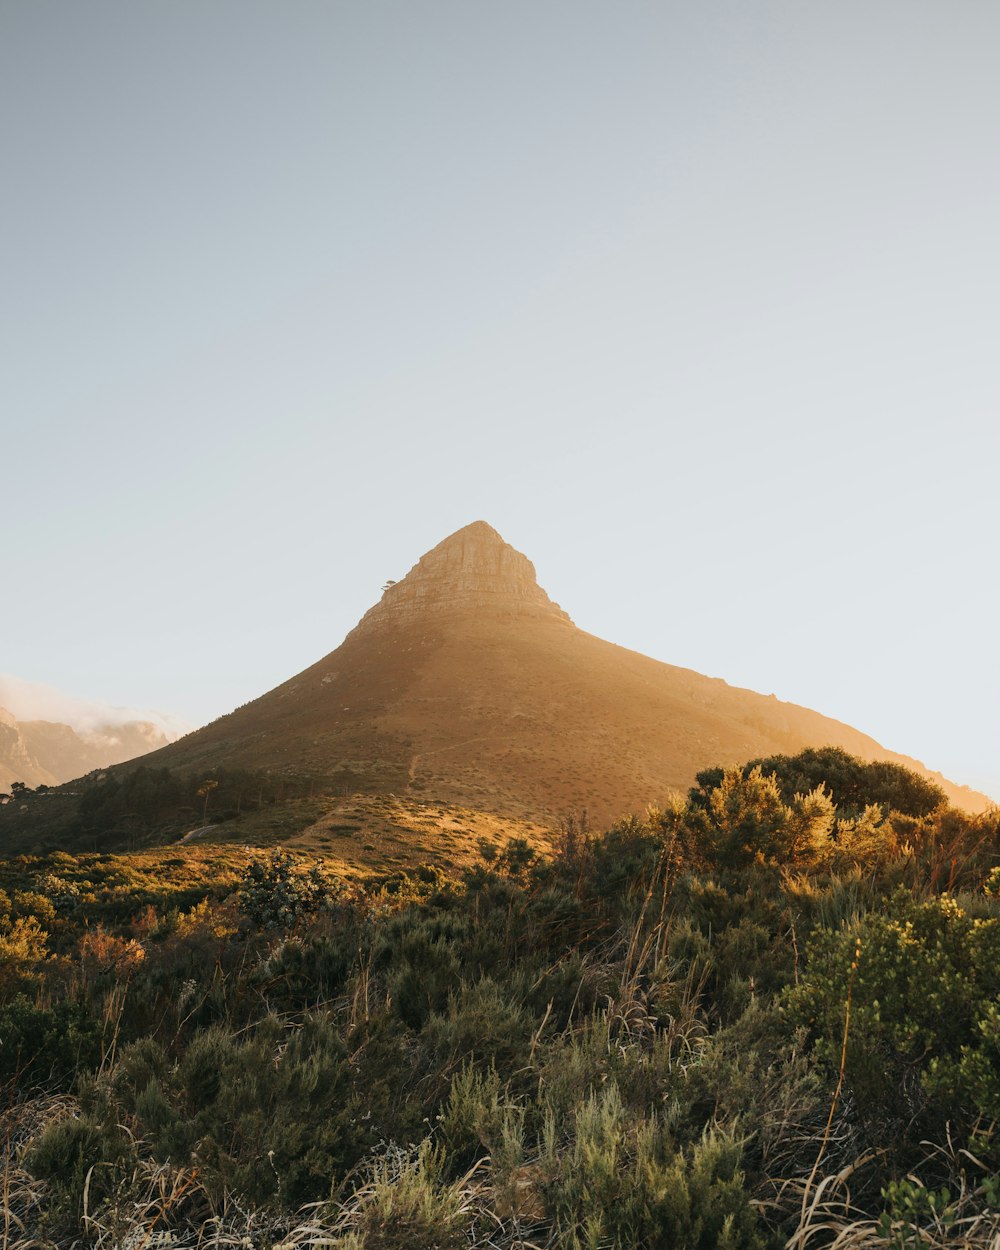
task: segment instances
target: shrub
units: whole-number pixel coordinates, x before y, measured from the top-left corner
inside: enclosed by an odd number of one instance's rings
[[[204,1181],[220,1192],[227,1188],[260,1201],[279,1199],[287,1207],[327,1196],[333,1183],[360,1158],[371,1141],[362,1101],[354,1096],[346,1048],[332,1020],[323,1013],[309,1013],[299,1027],[287,1029],[271,1016],[247,1036],[233,1035],[217,1025],[196,1034],[175,1062],[151,1039],[125,1049],[113,1072],[86,1092],[85,1107],[101,1124],[129,1123],[136,1137],[144,1139],[155,1160],[186,1163],[196,1152]]]
[[[491,979],[485,978],[470,986],[464,985],[451,995],[445,1012],[431,1014],[424,1028],[422,1038],[429,1069],[433,1071],[448,1070],[463,1062],[475,1059],[481,1064],[493,1065],[506,1072],[513,1071],[525,1057],[535,1022],[519,1000],[520,995],[503,988]]]
[[[78,1072],[92,1069],[100,1061],[102,1044],[102,1027],[87,1004],[64,1001],[50,1007],[40,1007],[23,995],[0,1007],[0,1082],[16,1078],[21,1091],[38,1086],[53,1088],[69,1088]]]
[[[127,1140],[115,1125],[107,1126],[90,1117],[66,1116],[47,1124],[35,1139],[25,1159],[27,1171],[48,1183],[47,1216],[57,1227],[76,1228],[82,1214],[85,1191],[90,1213],[98,1211],[103,1201],[115,1191],[131,1153]]]
[[[414,1153],[408,1153],[393,1149],[374,1165],[372,1179],[355,1197],[342,1223],[352,1229],[353,1234],[339,1242],[346,1250],[348,1246],[359,1250],[466,1250],[469,1244],[467,1233],[471,1220],[470,1202],[460,1183],[447,1184],[443,1178],[444,1153],[425,1139]]]
[[[327,877],[315,863],[306,871],[296,871],[296,861],[286,852],[274,849],[267,858],[252,861],[245,869],[238,888],[239,909],[259,928],[287,928],[303,917],[334,905],[342,890],[341,882]]]
[[[845,1077],[861,1115],[881,1123],[884,1137],[890,1124],[905,1123],[927,1110],[928,1100],[939,1099],[941,1115],[964,1111],[966,1119],[1000,1114],[1000,1067],[995,1000],[1000,991],[1000,917],[976,918],[947,895],[922,902],[899,890],[881,912],[871,912],[838,931],[818,930],[811,939],[804,976],[787,997],[791,1019],[812,1029],[817,1052],[832,1072],[839,1066],[849,992],[851,1003]],[[949,1107],[943,1099],[946,1094],[962,1101]]]
[[[807,748],[794,756],[778,755],[750,761],[740,770],[746,777],[756,769],[774,778],[782,801],[790,804],[796,795],[805,794],[821,786],[826,788],[842,815],[858,817],[869,805],[877,805],[884,813],[891,810],[917,817],[926,816],[945,802],[945,795],[937,785],[905,767],[887,762],[866,762],[839,748]],[[690,799],[695,806],[706,807],[711,793],[722,781],[724,769],[714,768],[697,773],[697,786],[690,791]]]
[[[834,825],[835,809],[828,793],[820,785],[803,795],[795,795],[788,803],[784,799],[777,778],[759,765],[747,771],[738,767],[724,770],[717,784],[705,794],[704,801],[694,806],[689,821],[694,849],[707,865],[729,872],[746,868],[756,863],[777,866],[811,862],[824,854],[829,844]]]
[[[637,1118],[625,1108],[615,1084],[588,1098],[577,1110],[568,1146],[559,1150],[554,1121],[549,1122],[541,1168],[548,1179],[542,1187],[556,1227],[568,1246],[630,1250],[637,1246],[668,1246],[675,1250],[763,1250],[767,1242],[743,1184],[740,1144],[726,1135],[709,1132],[688,1151],[678,1150],[663,1122],[651,1116]]]
[[[6,918],[0,919],[0,994],[11,995],[31,988],[41,980],[41,967],[48,954],[48,934],[35,916],[23,916],[13,920]]]

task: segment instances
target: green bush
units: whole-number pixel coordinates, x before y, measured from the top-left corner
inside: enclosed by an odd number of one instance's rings
[[[324,874],[318,865],[314,864],[307,869],[297,869],[297,861],[285,851],[274,850],[265,858],[251,861],[244,870],[237,893],[240,910],[260,929],[287,928],[303,917],[314,915],[322,909],[333,909],[344,889],[339,881]]]
[[[614,1084],[589,1098],[577,1109],[568,1144],[560,1150],[555,1122],[549,1121],[541,1166],[545,1199],[564,1245],[582,1250],[631,1250],[638,1246],[663,1246],[678,1250],[762,1250],[768,1243],[743,1184],[740,1143],[724,1135],[709,1133],[687,1151],[679,1150],[662,1121],[650,1116],[638,1118],[627,1110]]]
[[[347,1250],[453,1250],[465,1250],[470,1245],[467,1233],[471,1220],[469,1204],[459,1184],[444,1182],[444,1154],[425,1139],[412,1155],[395,1149],[374,1164],[372,1179],[355,1198],[351,1215],[352,1233],[335,1243]]]
[[[49,1183],[46,1218],[56,1227],[76,1228],[83,1212],[84,1196],[86,1191],[89,1213],[99,1212],[103,1202],[114,1193],[127,1171],[127,1164],[132,1161],[130,1143],[116,1125],[106,1125],[90,1117],[65,1116],[49,1123],[34,1140],[25,1160],[26,1166],[33,1175]]]
[[[916,817],[926,816],[945,802],[945,795],[937,785],[909,769],[889,762],[866,762],[839,748],[807,748],[795,756],[779,755],[748,761],[740,770],[746,778],[756,769],[775,779],[782,802],[790,804],[796,795],[805,794],[821,786],[826,788],[843,816],[858,817],[871,804],[886,812],[893,810]],[[724,769],[712,768],[699,772],[696,777],[697,784],[690,792],[691,802],[698,807],[708,807],[710,793],[722,783]]]
[[[1000,916],[976,917],[949,896],[919,902],[900,890],[881,912],[870,912],[838,931],[818,930],[811,939],[804,976],[787,997],[790,1020],[810,1027],[818,1053],[832,1072],[839,1067],[849,993],[851,1010],[844,1075],[862,1116],[876,1119],[888,1137],[889,1125],[910,1122],[938,1104],[939,1116],[954,1119],[961,1112],[969,1122],[981,1114],[994,1118],[1000,1111],[1000,1068],[995,1001],[1000,991]]]
[[[526,1058],[535,1021],[519,1000],[521,996],[486,977],[472,985],[463,985],[451,995],[445,1011],[430,1016],[422,1032],[424,1059],[429,1070],[448,1071],[465,1062],[473,1060],[511,1072]]]
[[[10,1002],[0,1007],[0,1083],[15,1081],[22,1092],[37,1087],[64,1089],[70,1086],[78,1073],[95,1067],[102,1057],[103,1025],[92,1015],[91,1005],[63,1000],[50,1007],[40,1007],[23,995],[18,995]]]
[[[365,1098],[354,1093],[346,1047],[330,1016],[310,1012],[299,1027],[287,1028],[272,1016],[246,1036],[236,1036],[217,1026],[198,1032],[174,1061],[163,1048],[149,1039],[125,1049],[112,1072],[86,1091],[85,1106],[101,1125],[128,1123],[136,1138],[142,1138],[155,1160],[185,1163],[196,1157],[206,1183],[221,1192],[227,1188],[258,1201],[271,1200],[289,1206],[327,1196],[332,1186],[362,1155],[373,1138],[364,1116]]]

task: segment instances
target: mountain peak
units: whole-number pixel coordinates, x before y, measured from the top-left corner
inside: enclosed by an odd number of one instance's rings
[[[366,627],[391,621],[413,619],[423,614],[456,611],[486,612],[501,615],[541,615],[569,623],[569,617],[554,603],[537,583],[534,566],[527,557],[508,544],[494,528],[484,521],[477,520],[452,533],[424,555],[402,580],[388,584],[380,601],[363,617],[361,625]]]
[[[486,545],[507,546],[503,538],[496,529],[483,520],[475,520],[456,531],[444,539],[438,544],[438,548],[454,544],[460,544],[468,542],[480,543]]]

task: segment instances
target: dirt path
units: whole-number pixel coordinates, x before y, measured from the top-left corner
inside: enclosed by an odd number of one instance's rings
[[[412,784],[416,776],[418,761],[430,756],[446,753],[477,742],[496,740],[504,741],[510,738],[510,734],[492,734],[475,737],[428,751],[417,753],[412,756],[408,772],[408,783]]]
[[[219,827],[214,824],[209,824],[188,832],[179,840],[181,844],[187,843]]]

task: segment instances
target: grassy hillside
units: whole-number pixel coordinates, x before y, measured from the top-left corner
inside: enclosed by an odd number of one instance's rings
[[[337,1246],[343,1250],[462,1247],[807,1247],[985,1246],[1000,1233],[1000,1144],[991,1125],[1000,1114],[1000,815],[969,816],[947,806],[921,778],[875,769],[836,753],[814,753],[704,774],[689,797],[592,835],[573,820],[550,836],[440,804],[304,796],[239,817],[246,844],[220,826],[187,843],[126,853],[21,855],[0,864],[0,1078],[3,1082],[5,1246]]]

